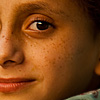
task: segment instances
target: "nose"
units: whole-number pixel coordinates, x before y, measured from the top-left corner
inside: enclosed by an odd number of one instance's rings
[[[23,51],[22,53],[21,49],[18,48],[14,45],[16,44],[14,39],[11,38],[11,34],[10,36],[5,34],[3,36],[1,33],[0,38],[0,64],[3,68],[4,67],[14,66],[22,63],[24,58]]]

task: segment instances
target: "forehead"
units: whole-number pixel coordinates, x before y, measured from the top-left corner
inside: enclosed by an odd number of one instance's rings
[[[29,10],[35,10],[33,11],[38,10],[44,10],[48,12],[48,13],[52,13],[51,12],[58,14],[57,13],[62,15],[62,14],[66,13],[67,8],[69,11],[69,5],[73,5],[70,7],[74,8],[74,5],[71,4],[74,4],[70,1],[72,0],[0,0],[0,13],[1,13],[5,12],[7,15],[6,10],[8,12],[9,10],[9,14],[11,12],[16,12],[20,10],[21,11],[26,9],[27,8],[28,9],[29,7]],[[31,8],[33,9],[30,9]]]
[[[83,14],[83,12],[79,8],[76,3],[77,2],[73,2],[73,0],[0,0],[0,20],[3,25],[6,24],[7,27],[10,26],[8,27],[12,26],[17,20],[17,24],[19,22],[23,22],[24,19],[33,14],[39,14],[46,15],[48,17],[52,18],[56,23],[57,24],[61,24],[61,21],[64,25],[65,21],[68,23],[68,21],[72,20],[76,20],[79,19],[80,21],[82,16],[85,17]]]
[[[17,4],[26,3],[37,3],[35,2],[42,3],[40,2],[47,3],[51,4],[50,3],[52,4],[56,3],[57,4],[62,4],[71,0],[0,0],[1,4],[0,2],[0,5],[7,4],[12,5],[13,3],[13,5]]]

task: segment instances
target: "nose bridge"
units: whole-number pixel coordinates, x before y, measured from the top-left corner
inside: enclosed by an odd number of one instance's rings
[[[13,42],[11,38],[11,34],[10,37],[7,33],[7,32],[3,34],[1,31],[0,38],[0,49],[1,47],[0,52],[0,56],[1,54],[5,54],[9,53],[10,54],[12,52],[13,48],[13,43],[12,45]],[[11,43],[11,41],[12,41],[12,42]]]
[[[10,60],[12,56],[13,56],[15,51],[16,51],[14,45],[11,43],[15,43],[14,42],[11,37],[11,35],[9,35],[10,33],[7,34],[6,30],[4,34],[3,31],[0,33],[0,62],[4,62],[4,61],[9,59]]]
[[[4,28],[2,28],[2,30],[0,34],[0,65],[5,66],[5,64],[8,66],[12,66],[12,64],[19,64],[23,61],[24,57],[23,53],[20,48],[20,47],[17,46],[19,42],[17,42],[16,38],[15,40],[14,32],[12,35],[12,31],[8,30],[10,29],[6,27]]]
[[[12,54],[16,51],[14,46],[14,42],[15,40],[13,38],[13,33],[12,35],[13,27],[13,16],[14,18],[12,11],[13,9],[10,8],[12,7],[9,3],[9,6],[7,3],[8,7],[4,6],[0,8],[2,8],[1,11],[0,19],[1,17],[0,21],[1,19],[1,23],[0,38],[0,49],[1,47],[0,51],[0,61],[3,62],[1,60],[4,60],[5,58],[5,60],[10,58],[10,57],[14,55]],[[4,3],[6,3],[5,1]]]
[[[22,49],[18,49],[21,47],[18,47],[18,42],[19,44],[17,37],[16,38],[14,31],[13,33],[13,29],[12,24],[13,26],[12,22],[9,22],[9,20],[11,19],[7,18],[5,24],[3,21],[2,26],[2,27],[0,31],[0,65],[4,66],[6,64],[8,66],[12,66],[12,64],[18,64],[22,62],[23,60],[23,54],[21,50]]]
[[[14,11],[15,7],[15,4],[14,3],[10,3],[10,2],[14,2],[14,0],[3,0],[2,4],[3,2],[3,4],[0,5],[0,20],[2,25],[1,25],[3,29],[3,31],[7,31],[10,30],[11,32],[11,29],[13,26],[15,20],[15,16],[16,12]]]

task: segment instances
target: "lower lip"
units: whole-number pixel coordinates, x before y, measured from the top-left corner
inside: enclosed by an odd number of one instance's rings
[[[0,83],[0,92],[8,93],[17,91],[26,87],[33,82],[21,82],[19,83]]]

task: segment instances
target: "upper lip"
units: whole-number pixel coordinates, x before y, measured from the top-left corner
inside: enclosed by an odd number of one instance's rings
[[[35,81],[35,79],[31,79],[23,78],[0,78],[0,83],[17,83],[26,82],[30,82]]]

